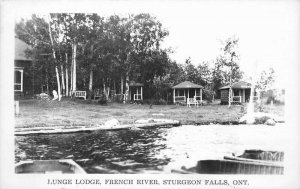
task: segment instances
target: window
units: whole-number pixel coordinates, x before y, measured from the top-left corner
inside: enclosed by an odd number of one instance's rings
[[[22,92],[23,90],[23,69],[16,69],[14,72],[14,91],[18,91]]]

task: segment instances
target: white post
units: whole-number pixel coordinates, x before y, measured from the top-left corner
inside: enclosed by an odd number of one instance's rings
[[[143,100],[143,87],[141,85],[141,100]]]
[[[176,103],[175,98],[175,87],[173,90],[173,99],[174,105]]]
[[[200,92],[201,102],[202,104],[202,89],[200,87]]]
[[[20,70],[21,74],[21,92],[23,92],[23,70]]]
[[[184,88],[184,96],[186,100],[186,90]]]
[[[189,97],[189,88],[188,90],[188,99]]]

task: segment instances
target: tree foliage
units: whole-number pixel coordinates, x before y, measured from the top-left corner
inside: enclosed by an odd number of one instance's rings
[[[267,91],[266,90],[271,88],[275,80],[275,72],[273,68],[269,68],[268,70],[263,70],[260,75],[257,81],[256,80],[256,85],[257,89],[258,89],[263,92]]]
[[[22,20],[16,24],[15,30],[16,36],[28,44],[32,46],[32,50],[27,54],[35,61],[34,67],[36,76],[41,86],[47,85],[47,88],[54,89],[58,82],[56,79],[56,67],[60,69],[62,85],[66,84],[66,88],[61,90],[72,89],[71,83],[75,84],[75,88],[89,91],[91,96],[93,90],[100,89],[108,97],[116,93],[122,94],[126,93],[129,80],[142,83],[144,84],[144,97],[150,99],[172,99],[171,87],[186,80],[202,85],[204,88],[204,98],[211,98],[218,89],[224,84],[228,84],[231,78],[233,82],[239,80],[243,73],[239,70],[238,39],[233,37],[226,40],[220,54],[214,63],[213,69],[208,62],[203,62],[197,65],[192,61],[190,57],[186,59],[184,63],[175,62],[168,57],[172,53],[172,49],[164,49],[160,46],[163,41],[170,33],[163,27],[161,22],[151,15],[146,13],[121,17],[118,15],[112,15],[108,17],[102,17],[97,14],[71,13],[53,13],[48,16],[34,15],[28,20]],[[53,39],[53,46],[50,39],[49,30]],[[54,49],[55,61],[52,55]],[[123,85],[126,84],[125,91]]]
[[[220,55],[216,59],[214,68],[212,72],[213,89],[217,94],[218,89],[222,86],[228,84],[226,85],[239,81],[242,77],[243,73],[240,69],[239,62],[238,45],[239,39],[234,36],[229,38],[224,42]]]

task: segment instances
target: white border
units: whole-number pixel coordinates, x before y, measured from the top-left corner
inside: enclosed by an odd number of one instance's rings
[[[231,180],[238,179],[249,179],[250,185],[244,188],[296,188],[300,187],[299,178],[300,178],[299,147],[299,130],[300,126],[299,115],[300,96],[299,83],[300,79],[299,75],[300,45],[299,31],[300,24],[291,28],[299,34],[291,44],[298,50],[293,53],[295,57],[291,57],[292,63],[287,63],[288,71],[289,84],[286,89],[286,121],[287,129],[285,135],[289,136],[285,142],[290,145],[286,153],[286,166],[284,176],[254,176],[232,175],[176,175],[170,174],[148,175],[65,175],[16,175],[14,172],[14,139],[13,92],[13,80],[14,34],[14,15],[21,12],[25,13],[38,12],[43,12],[51,10],[51,12],[62,12],[67,10],[70,12],[93,12],[97,6],[112,6],[118,9],[126,9],[136,11],[138,10],[145,11],[150,7],[154,8],[159,5],[158,1],[151,2],[147,1],[140,2],[136,1],[126,1],[126,6],[119,6],[120,1],[102,1],[98,2],[94,1],[89,2],[71,1],[28,1],[24,2],[16,1],[5,1],[1,3],[0,11],[1,15],[1,44],[0,48],[1,52],[0,77],[0,144],[0,168],[0,188],[84,188],[88,187],[97,188],[107,188],[103,185],[99,186],[51,186],[47,185],[47,179],[56,178],[63,178],[82,179],[87,178],[102,179],[113,179],[111,178],[123,179],[127,178],[132,179],[144,178],[145,179],[202,179],[227,179]],[[133,186],[115,185],[108,188],[162,188],[159,186],[146,185],[142,186],[137,185]],[[171,7],[173,4],[196,3],[196,1],[187,1],[189,2],[179,1],[174,2],[168,1],[164,1],[161,3],[168,3]],[[294,3],[296,7],[300,10],[299,1],[287,1],[287,3]],[[191,186],[170,186],[165,188],[191,188]],[[208,188],[204,185],[192,187],[195,188]],[[266,1],[271,4],[278,1]],[[214,187],[212,188],[224,188],[224,186]],[[219,3],[219,1],[213,1],[213,3]]]

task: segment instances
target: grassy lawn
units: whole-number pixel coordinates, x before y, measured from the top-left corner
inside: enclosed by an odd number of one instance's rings
[[[89,125],[93,126],[98,124],[102,124],[106,121],[112,118],[115,118],[119,120],[121,124],[127,124],[134,123],[134,121],[138,119],[155,118],[162,118],[178,120],[183,124],[208,124],[212,123],[229,124],[236,124],[241,116],[244,114],[242,110],[241,106],[233,106],[229,108],[225,105],[211,105],[189,108],[185,106],[167,105],[153,105],[151,109],[149,105],[126,104],[114,103],[110,103],[107,105],[102,105],[94,103],[89,103],[82,100],[74,100],[64,99],[60,102],[56,101],[26,100],[20,101],[20,115],[17,115],[15,121],[17,127],[53,126]],[[266,107],[264,111],[271,112],[275,109],[277,114],[282,114],[283,110],[282,106],[279,107]]]

